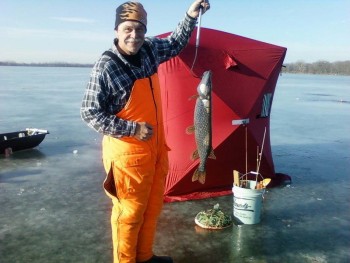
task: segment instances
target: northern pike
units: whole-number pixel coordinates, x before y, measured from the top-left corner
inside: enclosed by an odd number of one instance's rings
[[[205,183],[206,175],[206,163],[208,158],[216,159],[213,149],[212,144],[212,101],[211,103],[212,83],[211,78],[212,74],[211,71],[204,72],[200,83],[197,88],[198,93],[194,112],[194,125],[187,128],[187,133],[190,134],[195,133],[195,140],[197,147],[195,151],[192,155],[192,159],[195,160],[199,158],[200,162],[198,167],[195,171],[192,177],[192,181],[198,181],[203,184]]]

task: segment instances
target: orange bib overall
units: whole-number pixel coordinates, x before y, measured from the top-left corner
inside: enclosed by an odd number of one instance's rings
[[[133,137],[114,138],[109,136],[103,136],[103,162],[107,175],[104,185],[104,189],[113,202],[113,206],[111,218],[113,245],[114,263],[132,263],[146,261],[153,256],[152,248],[155,235],[157,219],[162,209],[165,180],[168,170],[168,148],[165,141],[162,114],[159,81],[156,73],[150,77],[136,80],[129,99],[125,107],[116,115],[120,118],[137,122],[147,122],[153,126],[153,135],[149,141],[140,141]]]

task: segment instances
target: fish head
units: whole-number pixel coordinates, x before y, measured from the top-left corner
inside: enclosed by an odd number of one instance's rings
[[[201,99],[203,99],[207,97],[210,91],[208,86],[204,83],[201,82],[198,86],[197,89],[198,94]]]
[[[211,91],[211,85],[212,87],[211,78],[211,71],[205,71],[203,75],[201,81],[198,86],[197,89],[198,94],[201,99],[207,98],[208,99],[210,95]]]

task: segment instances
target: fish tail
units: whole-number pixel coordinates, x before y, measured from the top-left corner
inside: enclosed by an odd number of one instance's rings
[[[197,168],[193,174],[192,178],[192,182],[198,181],[199,177],[199,172]]]
[[[198,181],[202,184],[204,184],[206,179],[206,173],[204,170],[203,172],[199,172],[199,176]]]
[[[206,172],[204,171],[200,171],[197,169],[196,169],[192,177],[192,182],[198,181],[202,184],[206,183],[205,182],[206,176]]]

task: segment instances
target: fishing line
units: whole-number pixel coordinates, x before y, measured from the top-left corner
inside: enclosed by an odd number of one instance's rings
[[[191,71],[192,75],[194,75],[193,70],[195,64],[197,59],[199,43],[200,41],[200,35],[201,23],[202,11],[203,7],[201,5],[200,7],[198,21],[197,32],[196,37],[195,54],[193,62],[191,67]]]

